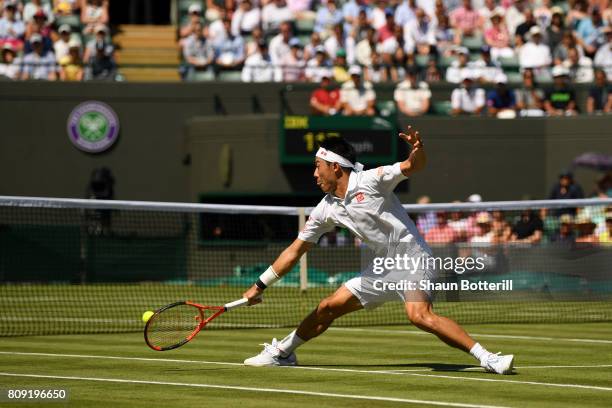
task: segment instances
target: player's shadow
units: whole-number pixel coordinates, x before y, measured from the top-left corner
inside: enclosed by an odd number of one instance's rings
[[[475,365],[457,364],[429,363],[411,363],[409,364],[356,364],[346,365],[338,364],[316,365],[306,365],[302,364],[299,366],[312,367],[334,367],[351,369],[349,368],[370,367],[377,367],[387,369],[390,371],[399,370],[415,369],[415,371],[420,368],[429,369],[432,371],[455,372],[460,371],[471,371],[480,367]]]

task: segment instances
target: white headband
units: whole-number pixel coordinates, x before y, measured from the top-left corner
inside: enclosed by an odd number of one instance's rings
[[[338,163],[342,167],[346,167],[351,168],[357,172],[362,171],[364,167],[362,163],[356,162],[354,164],[345,158],[329,150],[320,147],[315,156],[329,162],[334,162]]]

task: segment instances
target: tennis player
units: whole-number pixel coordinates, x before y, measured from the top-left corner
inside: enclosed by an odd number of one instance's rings
[[[419,133],[409,127],[406,133],[400,133],[399,137],[412,146],[409,156],[405,161],[362,172],[363,166],[356,162],[356,154],[351,145],[341,138],[330,138],[324,142],[316,153],[314,174],[317,184],[326,195],[313,210],[303,229],[293,243],[285,249],[275,261],[243,295],[252,304],[258,303],[263,292],[291,270],[303,254],[315,244],[324,233],[331,231],[337,226],[344,226],[376,253],[396,254],[389,247],[401,242],[403,250],[414,256],[431,256],[431,251],[393,192],[397,184],[423,169],[426,163],[426,155]],[[400,301],[404,303],[408,319],[417,327],[433,334],[448,345],[470,353],[486,371],[501,374],[508,374],[512,372],[514,356],[491,353],[474,340],[454,320],[435,314],[432,308],[431,293],[417,289],[409,292],[397,290],[375,290],[366,273],[348,280],[332,295],[322,300],[297,328],[279,342],[274,338],[271,344],[265,344],[261,353],[244,361],[245,366],[288,366],[297,365],[296,348],[325,332],[334,320],[348,313],[363,309],[372,309],[388,301]],[[420,277],[434,277],[434,271],[421,271]]]

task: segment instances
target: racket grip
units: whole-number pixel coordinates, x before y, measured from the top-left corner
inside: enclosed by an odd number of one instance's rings
[[[225,310],[228,311],[234,308],[243,306],[248,304],[248,299],[246,298],[241,298],[241,299],[228,303],[224,305]]]

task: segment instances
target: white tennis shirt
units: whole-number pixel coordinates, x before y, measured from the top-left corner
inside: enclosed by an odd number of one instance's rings
[[[425,241],[393,192],[398,183],[408,178],[401,173],[399,161],[393,165],[385,166],[361,172],[351,172],[345,197],[342,199],[328,193],[312,211],[303,229],[298,235],[298,239],[309,242],[317,243],[321,235],[332,230],[337,226],[344,226],[349,230],[377,254],[392,254],[398,242],[407,243],[409,251],[432,253]]]

